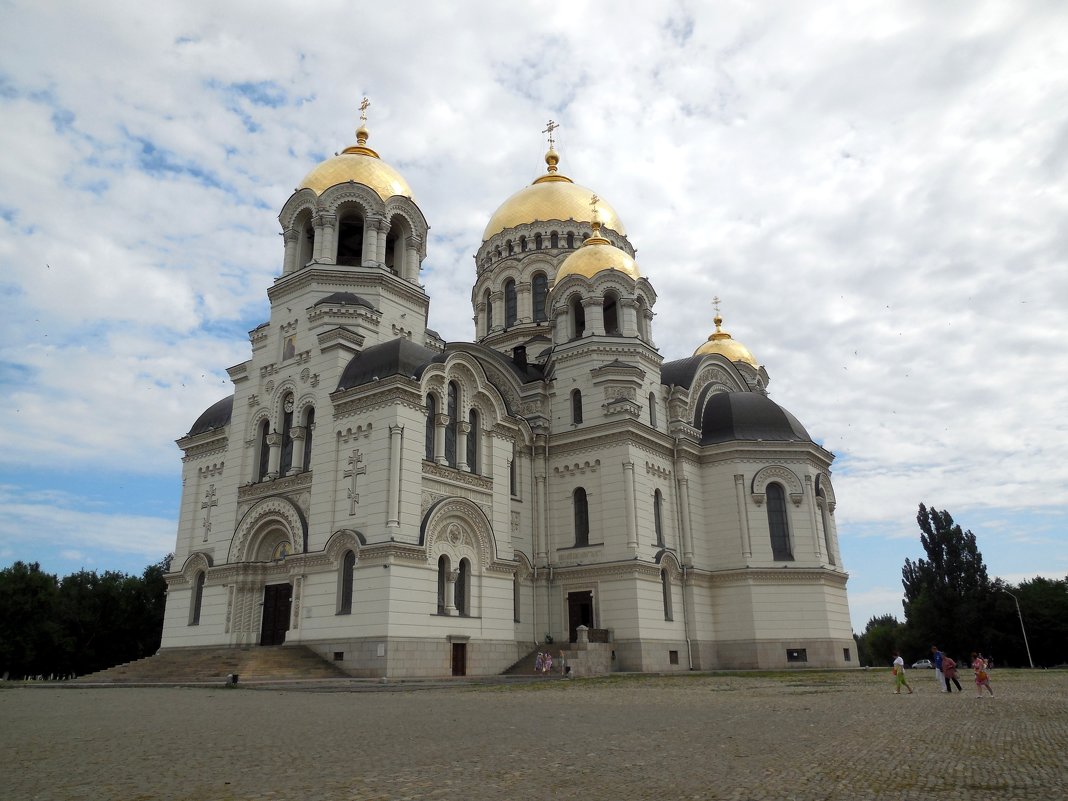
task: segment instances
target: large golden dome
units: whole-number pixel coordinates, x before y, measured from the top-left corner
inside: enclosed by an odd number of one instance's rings
[[[637,264],[631,256],[614,245],[600,234],[601,222],[595,218],[593,222],[593,235],[584,242],[582,246],[572,253],[562,262],[557,270],[554,286],[559,284],[565,277],[572,275],[581,275],[589,279],[605,270],[616,270],[624,273],[634,280],[641,278]],[[602,208],[598,207],[597,214],[601,213]]]
[[[722,318],[718,313],[713,320],[717,330],[709,336],[707,341],[697,348],[693,355],[719,354],[734,362],[745,362],[755,369],[759,369],[760,365],[748,348],[741,343],[733,339],[729,333],[721,330]]]
[[[369,131],[362,125],[357,131],[357,145],[349,147],[339,154],[323,162],[308,173],[299,185],[298,189],[309,188],[319,195],[332,186],[350,181],[366,185],[372,189],[384,200],[396,195],[404,196],[413,199],[411,188],[401,175],[391,166],[380,158],[377,152],[366,146]]]
[[[484,230],[483,241],[508,228],[530,223],[557,220],[585,220],[589,213],[589,199],[593,193],[590,189],[574,183],[571,179],[557,172],[558,154],[551,147],[545,158],[548,168],[546,174],[539,177],[530,185],[518,191],[509,198],[495,211]],[[627,235],[622,222],[612,207],[601,200],[600,211],[603,225],[621,235]]]

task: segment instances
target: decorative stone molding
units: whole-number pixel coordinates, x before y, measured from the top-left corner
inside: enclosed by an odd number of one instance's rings
[[[198,468],[198,474],[201,478],[205,478],[215,476],[222,475],[224,467],[224,462],[218,462]]]
[[[487,567],[496,561],[496,544],[491,525],[484,511],[471,501],[458,498],[450,498],[433,505],[424,516],[422,525],[423,543],[426,550],[426,561],[430,564],[435,564],[442,553],[453,557],[474,556],[480,569]],[[452,564],[459,564],[456,558]]]
[[[816,476],[817,499],[825,500],[829,514],[833,515],[836,505],[836,500],[832,484],[828,472],[820,471]],[[820,492],[822,492],[822,499],[820,497]]]
[[[259,536],[269,529],[280,528],[285,531],[292,547],[291,553],[304,553],[307,531],[305,519],[299,508],[290,499],[283,497],[271,497],[260,501],[247,510],[242,517],[232,538],[227,562],[245,562],[250,561],[259,542]],[[293,478],[302,478],[306,474]]]
[[[597,472],[600,466],[600,460],[596,459],[592,464],[588,461],[571,465],[558,466],[553,468],[554,475],[568,477],[576,475],[584,475],[588,472],[593,473]]]
[[[359,561],[361,548],[364,542],[362,535],[357,531],[350,529],[339,529],[332,534],[325,546],[324,553],[331,563],[339,564],[343,553],[350,550],[355,553],[357,561]]]
[[[459,470],[455,468],[438,465],[423,459],[422,471],[425,476],[434,478],[451,483],[455,483],[481,489],[487,492],[492,491],[493,485],[492,478]]]
[[[211,554],[201,551],[190,553],[179,572],[183,578],[187,583],[191,582],[198,572],[206,572],[213,567],[213,560]]]
[[[238,489],[238,503],[253,501],[264,497],[295,494],[297,491],[310,488],[312,481],[312,472],[309,471],[295,475],[279,478],[272,481],[267,481],[244,485]]]
[[[763,504],[766,496],[766,488],[768,484],[774,482],[781,483],[785,488],[795,506],[800,506],[803,496],[803,487],[801,481],[793,471],[783,466],[776,465],[763,467],[753,477],[751,488],[752,498],[755,504],[759,506]]]
[[[645,464],[646,473],[654,476],[665,481],[670,480],[672,476],[672,470],[654,463],[646,461]]]

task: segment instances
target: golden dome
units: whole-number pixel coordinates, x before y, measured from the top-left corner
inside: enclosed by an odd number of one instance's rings
[[[697,348],[693,355],[719,354],[734,362],[745,362],[755,369],[759,369],[760,365],[749,349],[739,342],[733,339],[729,333],[721,330],[722,319],[718,312],[714,319],[716,329],[714,333],[709,336],[707,341]]]
[[[624,273],[634,280],[641,278],[638,267],[634,259],[624,251],[618,248],[600,234],[601,222],[596,218],[601,213],[598,207],[593,224],[593,234],[575,251],[562,262],[557,270],[554,286],[559,284],[561,280],[570,275],[580,275],[590,278],[605,270],[616,270]]]
[[[484,230],[483,241],[508,228],[528,223],[555,220],[584,220],[588,218],[591,190],[575,183],[569,178],[557,172],[558,154],[551,146],[545,157],[547,172],[506,200],[495,212]],[[600,208],[603,225],[621,235],[626,235],[622,222],[612,207],[602,201]]]
[[[299,185],[298,189],[309,188],[319,195],[332,186],[350,181],[366,185],[372,189],[384,200],[399,194],[414,200],[411,189],[406,181],[392,166],[380,159],[378,153],[365,145],[369,132],[364,124],[357,131],[357,145],[348,147],[341,153],[323,162],[308,173]]]

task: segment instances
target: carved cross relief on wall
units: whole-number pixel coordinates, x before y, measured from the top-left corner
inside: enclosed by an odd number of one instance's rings
[[[365,464],[363,464],[361,452],[358,449],[353,451],[347,462],[348,466],[343,475],[351,481],[348,491],[348,497],[350,501],[350,515],[355,515],[357,506],[359,502],[359,495],[357,491],[357,481],[359,476],[365,474],[367,469]]]
[[[211,509],[219,504],[216,496],[215,485],[211,484],[205,494],[205,498],[201,505],[202,509],[206,510],[203,522],[203,541],[208,541],[212,526],[211,519]]]

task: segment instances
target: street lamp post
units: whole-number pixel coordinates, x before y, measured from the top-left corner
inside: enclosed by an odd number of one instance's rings
[[[1034,666],[1028,642],[1021,611],[1017,597],[1012,593],[1002,588],[1002,591],[1011,596],[1015,602],[1021,626],[1021,628],[1030,666],[1033,670]]]

